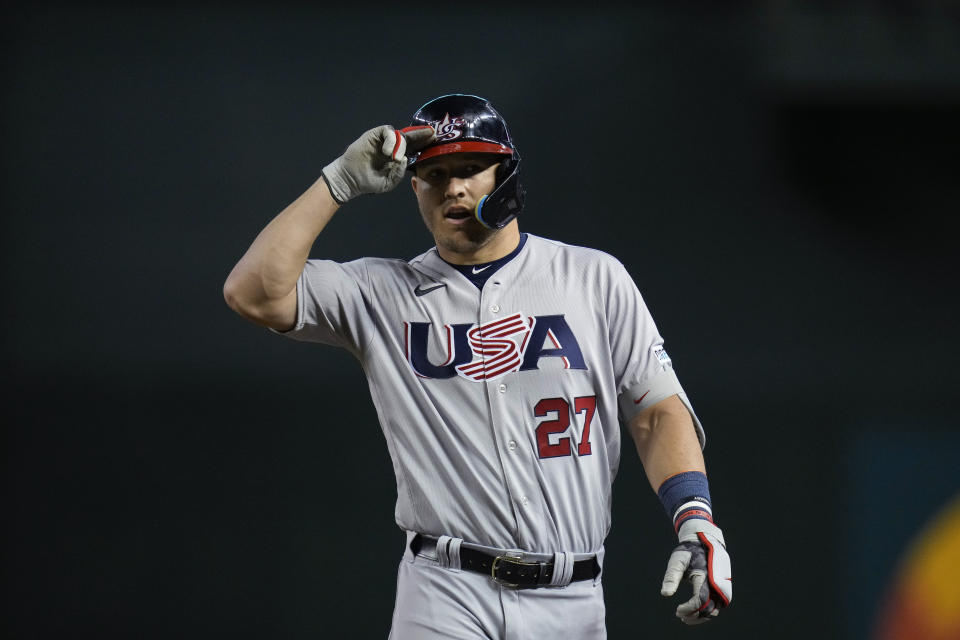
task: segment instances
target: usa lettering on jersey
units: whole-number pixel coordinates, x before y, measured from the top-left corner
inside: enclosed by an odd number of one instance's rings
[[[507,317],[477,326],[468,323],[443,325],[446,332],[446,360],[441,364],[433,364],[428,357],[429,336],[432,324],[425,322],[405,322],[405,348],[407,361],[418,376],[425,378],[443,379],[457,376],[476,382],[492,379],[513,372],[539,369],[540,359],[547,357],[561,358],[565,369],[587,369],[579,344],[563,315],[551,315],[524,317],[523,313],[515,313]]]

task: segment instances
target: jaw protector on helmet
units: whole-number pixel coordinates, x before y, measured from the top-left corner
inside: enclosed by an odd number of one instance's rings
[[[409,158],[408,169],[412,170],[419,161],[444,154],[468,152],[489,153],[507,156],[496,170],[496,186],[492,192],[480,198],[474,210],[475,218],[487,228],[496,229],[504,227],[522,212],[526,192],[519,180],[520,155],[513,143],[503,118],[485,98],[466,94],[451,94],[438,97],[424,104],[413,116],[411,126],[432,126],[436,133],[436,141]]]
[[[496,172],[496,188],[488,195],[482,196],[478,201],[474,211],[475,218],[487,228],[496,229],[502,228],[519,215],[524,207],[525,191],[518,178],[520,159],[519,154],[515,148],[512,156],[501,163]]]

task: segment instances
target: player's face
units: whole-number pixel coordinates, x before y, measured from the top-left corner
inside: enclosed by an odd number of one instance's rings
[[[474,210],[480,198],[491,193],[495,189],[496,171],[501,157],[490,154],[468,153],[453,153],[429,159],[416,166],[412,184],[424,222],[434,237],[437,245],[450,252],[466,255],[474,254],[491,240],[497,231],[485,227],[474,217]]]

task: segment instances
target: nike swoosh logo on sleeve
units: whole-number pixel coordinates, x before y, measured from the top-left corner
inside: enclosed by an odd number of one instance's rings
[[[646,396],[647,395],[649,394],[650,390],[649,390],[643,394],[640,398],[634,400],[635,405],[636,404],[640,404]]]
[[[434,286],[426,288],[423,288],[422,285],[417,285],[414,290],[415,295],[419,297],[438,289],[447,286],[443,282]]]

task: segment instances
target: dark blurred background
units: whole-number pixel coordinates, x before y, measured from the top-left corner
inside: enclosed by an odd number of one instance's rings
[[[505,114],[523,157],[528,206],[520,225],[529,232],[605,250],[626,263],[650,306],[682,380],[708,430],[707,459],[718,522],[727,535],[736,581],[734,606],[706,628],[683,629],[657,591],[673,535],[628,439],[624,443],[604,576],[610,638],[874,638],[909,548],[960,491],[957,375],[957,217],[960,194],[960,12],[949,2],[780,2],[729,5],[365,4],[323,9],[297,4],[50,5],[5,10],[2,29],[2,347],[4,396],[4,637],[386,638],[403,538],[393,521],[394,477],[362,372],[347,352],[285,340],[236,317],[222,301],[222,281],[260,229],[360,133],[380,123],[404,125],[423,101],[449,91],[484,94]],[[413,257],[432,244],[406,186],[348,204],[319,238],[312,255],[344,260],[367,255]],[[355,571],[328,570],[345,556]]]

